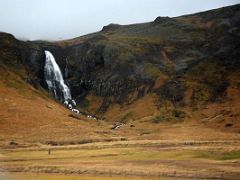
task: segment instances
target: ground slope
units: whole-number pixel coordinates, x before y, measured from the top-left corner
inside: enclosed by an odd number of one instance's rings
[[[119,25],[113,24],[106,26],[99,32],[70,40],[58,42],[20,42],[11,35],[4,33],[0,33],[1,102],[1,119],[2,139],[23,139],[29,141],[58,141],[72,143],[97,140],[101,138],[106,140],[110,138],[122,139],[197,139],[232,138],[239,133],[240,101],[239,79],[240,73],[239,46],[239,5],[219,9],[201,13],[173,18],[163,17],[156,18],[153,22],[129,25]],[[50,50],[53,54],[63,73],[67,83],[71,89],[73,96],[78,102],[80,110],[95,114],[103,120],[97,122],[81,117],[69,117],[70,112],[52,99],[47,93],[43,70],[45,61],[44,50]],[[124,127],[113,131],[110,126],[116,122],[124,123]],[[206,132],[206,137],[198,132]],[[64,73],[68,66],[68,74]],[[229,134],[224,131],[233,132]]]
[[[29,142],[36,143],[40,141],[43,143],[56,139],[64,141],[68,135],[72,140],[76,138],[80,140],[79,136],[83,138],[88,136],[91,130],[91,123],[80,121],[75,120],[69,116],[71,112],[55,101],[49,96],[45,90],[37,90],[24,81],[18,76],[12,72],[7,70],[3,65],[0,69],[1,74],[0,85],[0,104],[1,108],[0,119],[1,141],[7,140],[7,142],[12,141],[17,143],[22,142],[25,140]]]

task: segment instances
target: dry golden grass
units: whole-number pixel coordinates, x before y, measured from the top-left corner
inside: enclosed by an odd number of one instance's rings
[[[239,155],[240,139],[238,114],[239,110],[239,90],[230,87],[227,92],[227,100],[220,103],[210,104],[200,110],[193,112],[187,108],[182,108],[188,115],[184,120],[178,123],[167,122],[153,123],[153,118],[159,115],[161,109],[156,107],[156,101],[157,97],[153,94],[148,94],[138,100],[124,106],[117,105],[111,106],[105,115],[105,121],[93,121],[81,115],[79,120],[68,116],[71,112],[48,96],[46,92],[34,89],[13,73],[8,72],[8,78],[0,78],[0,144],[2,148],[0,158],[0,169],[5,169],[6,171],[74,174],[79,175],[83,174],[100,175],[119,175],[148,176],[154,177],[159,176],[173,176],[179,178],[183,177],[220,178],[225,177],[235,179],[240,176]],[[121,120],[125,123],[123,127],[117,130],[111,130],[111,123]],[[102,101],[92,96],[88,96],[90,101]],[[136,98],[136,93],[132,93],[132,99]],[[228,123],[232,123],[232,127],[225,127]],[[52,149],[52,154],[48,155],[48,149]],[[160,78],[157,86],[164,80]],[[93,106],[89,110],[97,109]]]
[[[82,120],[77,120],[68,116],[72,113],[71,112],[58,103],[53,100],[46,93],[36,90],[17,76],[10,72],[7,73],[8,77],[0,78],[0,130],[1,128],[0,140],[2,143],[7,140],[33,142],[44,142],[53,140],[57,141],[78,140],[85,139],[89,137],[97,137],[94,132],[100,125],[83,117]]]
[[[167,177],[172,176],[178,179],[190,177],[193,178],[219,178],[224,177],[228,179],[234,179],[240,175],[239,166],[240,154],[239,141],[182,141],[158,141],[146,140],[144,141],[115,142],[101,143],[96,143],[72,146],[54,147],[47,147],[31,149],[17,149],[13,150],[9,149],[2,152],[1,163],[0,168],[10,172],[47,173],[51,174],[55,173],[62,174],[91,175],[120,176],[124,176],[128,175],[135,176],[142,176],[155,177]],[[48,154],[48,149],[51,149],[51,155]]]
[[[122,107],[117,105],[111,106],[105,115],[106,121],[94,121],[83,117],[79,120],[69,117],[70,111],[51,99],[47,94],[36,90],[16,76],[10,75],[8,80],[13,82],[18,81],[21,87],[16,88],[8,84],[10,83],[0,78],[0,126],[1,132],[0,136],[1,144],[6,146],[11,140],[21,144],[28,143],[44,143],[48,141],[53,141],[67,143],[65,142],[79,143],[103,140],[119,139],[123,137],[127,139],[165,139],[194,140],[210,140],[235,139],[239,139],[239,133],[225,133],[225,124],[235,117],[228,117],[232,114],[227,114],[220,117],[226,119],[225,122],[217,123],[214,120],[204,123],[204,118],[211,118],[215,116],[223,110],[228,108],[233,109],[232,112],[240,112],[239,107],[239,92],[234,89],[229,89],[228,96],[233,99],[222,104],[213,104],[202,110],[192,113],[187,109],[183,109],[191,116],[183,122],[175,124],[169,123],[162,123],[158,124],[152,123],[152,119],[157,115],[159,110],[155,107],[156,95],[148,94],[129,105]],[[109,129],[112,122],[124,120],[125,126],[116,131]],[[234,127],[228,127],[236,130],[239,129],[239,122],[236,117]],[[215,127],[223,129],[218,130],[214,130]],[[95,98],[91,97],[90,100]]]
[[[15,180],[55,180],[123,180],[121,179],[128,180],[172,180],[176,178],[163,178],[149,177],[145,177],[123,176],[125,177],[119,176],[112,177],[104,176],[86,176],[62,175],[58,175],[40,174],[27,174],[19,173],[16,173],[12,174],[5,174],[1,175],[0,173],[0,178]]]

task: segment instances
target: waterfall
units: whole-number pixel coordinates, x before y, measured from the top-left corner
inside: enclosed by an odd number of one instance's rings
[[[58,65],[55,60],[54,56],[49,51],[45,50],[46,61],[45,64],[44,70],[45,80],[47,84],[49,91],[54,94],[55,98],[63,102],[67,101],[68,103],[71,99],[72,101],[71,93],[69,88],[64,82],[64,80],[60,69]]]

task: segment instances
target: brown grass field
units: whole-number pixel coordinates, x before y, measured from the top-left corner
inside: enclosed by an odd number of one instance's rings
[[[184,109],[190,116],[180,122],[171,123],[171,122],[155,123],[151,121],[158,113],[154,105],[155,96],[150,94],[126,107],[112,106],[106,115],[106,120],[92,120],[82,116],[78,119],[70,117],[71,112],[52,99],[42,90],[36,90],[16,76],[10,72],[0,69],[2,77],[9,77],[0,79],[0,118],[0,179],[56,179],[109,180],[132,179],[137,180],[144,179],[148,180],[163,179],[183,179],[187,178],[198,179],[240,179],[240,145],[239,122],[237,116],[221,113],[224,108],[239,113],[239,91],[230,88],[228,94],[233,100],[217,104],[211,104],[204,109],[191,114],[190,110]],[[123,127],[117,130],[111,130],[111,124],[127,114],[128,118]],[[232,127],[226,127],[226,123],[232,123]],[[47,154],[50,149],[52,154]]]

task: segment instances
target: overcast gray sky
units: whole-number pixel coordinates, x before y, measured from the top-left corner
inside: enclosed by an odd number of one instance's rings
[[[240,3],[240,0],[0,0],[0,31],[8,32],[13,34],[19,38],[26,38],[31,40],[42,39],[54,40],[71,38],[98,31],[105,25],[112,23],[125,24],[138,23],[142,22],[153,21],[158,16],[168,16],[172,17],[211,9],[230,5]]]

